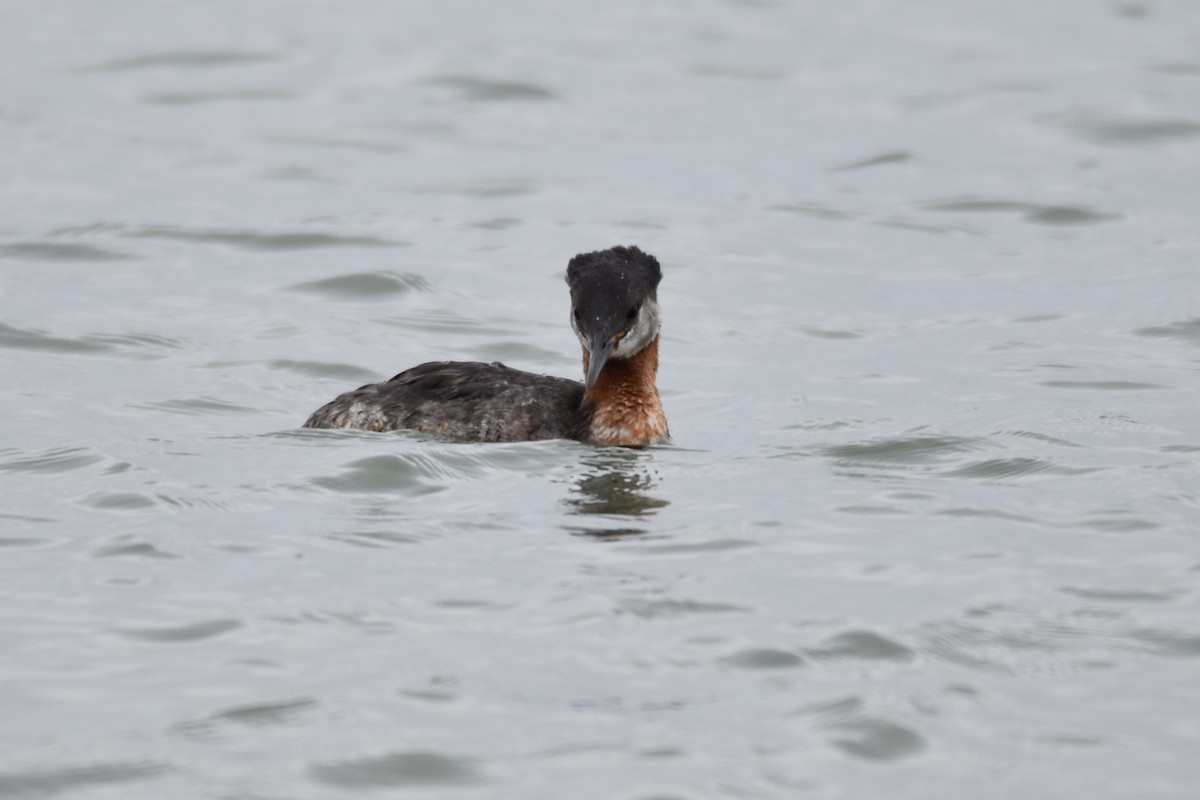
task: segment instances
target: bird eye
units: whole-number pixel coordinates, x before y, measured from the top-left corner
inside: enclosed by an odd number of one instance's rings
[[[579,310],[578,309],[574,309],[573,311],[573,315],[574,319],[578,322],[581,318],[581,314]]]
[[[632,307],[626,315],[626,319],[631,321],[636,318],[640,309],[640,305]]]

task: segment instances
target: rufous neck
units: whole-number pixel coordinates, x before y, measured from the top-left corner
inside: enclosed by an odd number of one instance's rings
[[[585,401],[592,406],[591,436],[593,443],[619,445],[642,446],[666,439],[669,434],[656,383],[658,363],[659,336],[656,336],[642,351],[627,359],[611,359],[605,364],[594,385],[585,396]],[[584,351],[584,371],[588,366],[588,353]]]

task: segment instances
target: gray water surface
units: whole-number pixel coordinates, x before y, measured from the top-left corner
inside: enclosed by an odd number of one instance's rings
[[[0,402],[0,798],[299,800],[358,797],[670,800],[789,798],[1193,798],[1200,794],[1200,426],[1196,414],[1200,375],[1200,7],[1189,1],[549,3],[232,2],[111,4],[60,1],[0,8]],[[661,387],[674,443],[637,452],[560,442],[471,445],[414,435],[299,430],[308,413],[338,393],[429,359],[500,360],[525,370],[579,376],[562,269],[574,253],[636,243],[664,263]]]

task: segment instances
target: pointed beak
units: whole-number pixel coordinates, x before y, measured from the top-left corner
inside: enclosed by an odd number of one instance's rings
[[[624,336],[623,332],[608,336],[601,333],[594,334],[589,341],[589,362],[588,369],[585,379],[585,391],[590,391],[594,386],[616,343]]]

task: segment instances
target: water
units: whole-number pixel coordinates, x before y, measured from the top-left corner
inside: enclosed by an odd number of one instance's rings
[[[431,798],[1195,798],[1200,777],[1200,622],[1197,209],[1200,126],[1200,9],[1190,2],[845,3],[333,3],[14,4],[0,11],[0,276],[0,476],[0,744],[0,797],[300,799],[397,796]],[[580,374],[561,273],[573,253],[635,242],[663,260],[663,392],[675,442],[645,451],[602,450],[565,442],[465,445],[412,436],[298,430],[310,411],[342,391],[429,359],[486,359],[565,376]]]

